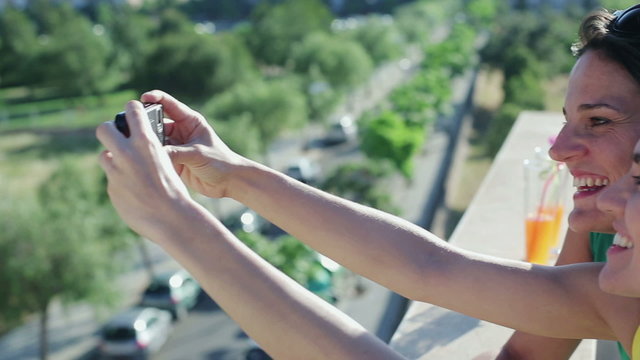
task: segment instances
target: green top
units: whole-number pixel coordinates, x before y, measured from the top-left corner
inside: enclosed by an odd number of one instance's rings
[[[632,345],[632,349],[633,359],[640,359],[640,327],[638,327],[635,333]]]
[[[614,234],[596,233],[590,233],[590,245],[594,263],[595,262],[606,262],[606,252],[613,242]],[[617,343],[620,356],[620,360],[630,360],[630,358],[620,343]],[[638,351],[635,345],[633,351]]]

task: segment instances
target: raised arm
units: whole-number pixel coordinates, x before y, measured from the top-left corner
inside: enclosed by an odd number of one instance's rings
[[[159,244],[197,278],[203,287],[216,301],[244,330],[277,359],[392,359],[401,357],[354,321],[277,270],[246,247],[204,208],[191,199],[168,158],[143,119],[145,115],[139,102],[127,105],[127,116],[132,136],[127,140],[117,131],[113,123],[107,122],[98,127],[97,136],[107,149],[101,154],[100,162],[108,177],[108,192],[115,207],[121,216],[135,231]]]
[[[218,221],[191,200],[177,179],[178,175],[191,187],[208,196],[227,196],[243,202],[297,238],[347,266],[411,298],[429,302],[504,325],[554,336],[593,337],[612,338],[612,333],[590,299],[598,292],[596,278],[599,268],[594,264],[560,269],[537,267],[517,262],[507,262],[474,254],[452,247],[423,229],[396,217],[347,201],[312,188],[231,152],[219,139],[201,116],[164,93],[156,92],[143,95],[143,100],[164,103],[166,113],[176,122],[167,127],[174,146],[165,147],[177,172],[172,171],[165,154],[157,154],[159,143],[151,148],[139,113],[139,104],[130,104],[129,109],[139,129],[132,127],[131,139],[123,139],[110,124],[102,124],[97,134],[108,150],[102,157],[103,167],[107,173],[112,201],[122,216],[134,230],[162,245],[200,280],[206,289],[232,317],[272,354],[277,354],[280,345],[273,323],[278,323],[278,328],[301,344],[283,351],[318,349],[313,343],[322,338],[321,346],[332,344],[333,357],[343,358],[379,345],[375,339],[343,315],[316,301],[307,293],[261,260],[223,228]],[[373,352],[387,356],[388,350]],[[574,321],[557,322],[560,317]]]
[[[539,336],[526,333],[517,330],[506,343],[496,358],[496,360],[533,360],[537,359],[552,360],[564,360],[568,359],[580,343],[580,339],[561,339]],[[556,265],[562,265],[592,261],[589,243],[589,233],[577,233],[569,229],[565,236],[562,249],[557,260]]]

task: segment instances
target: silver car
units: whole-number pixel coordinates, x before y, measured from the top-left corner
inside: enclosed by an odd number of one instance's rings
[[[188,311],[196,305],[201,291],[201,287],[193,277],[184,269],[179,269],[175,270],[171,270],[156,274],[142,295],[140,305],[168,310],[172,315],[174,320],[179,320],[186,316]]]
[[[139,359],[146,359],[149,355],[158,351],[166,341],[172,329],[172,318],[170,312],[156,308],[146,307],[132,307],[114,316],[104,327],[102,333],[102,337],[99,348],[99,352],[102,358],[123,357]]]

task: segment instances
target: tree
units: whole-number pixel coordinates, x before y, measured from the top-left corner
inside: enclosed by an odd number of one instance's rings
[[[299,44],[293,48],[291,57],[294,70],[299,73],[308,74],[315,71],[327,80],[332,87],[339,89],[347,89],[361,83],[369,77],[373,69],[373,62],[362,46],[351,40],[341,38],[324,33],[318,32],[309,35]]]
[[[399,209],[392,204],[392,200],[387,189],[382,189],[381,185],[384,180],[390,176],[391,172],[389,167],[374,161],[367,161],[367,162],[347,164],[341,165],[331,172],[323,182],[321,186],[323,190],[361,204],[395,214],[399,214]]]
[[[426,0],[420,0],[396,8],[393,15],[398,27],[405,38],[407,42],[417,44],[424,47],[431,42],[435,31],[444,24],[451,21],[451,17],[457,8],[456,2],[445,2]]]
[[[375,64],[380,64],[384,62],[399,58],[404,54],[405,50],[404,38],[400,33],[393,20],[390,16],[370,15],[363,20],[361,24],[352,29],[348,29],[341,32],[339,34],[360,44],[364,48]]]
[[[389,98],[392,104],[393,109],[400,114],[406,119],[424,125],[432,123],[438,115],[444,114],[447,110],[452,93],[450,80],[446,72],[438,68],[424,69],[408,82],[392,91]]]
[[[487,156],[493,158],[497,154],[510,131],[518,115],[523,109],[519,105],[511,103],[504,103],[501,107],[497,114],[492,118],[489,127],[485,136],[484,144]]]
[[[497,14],[501,11],[509,11],[506,8],[507,5],[495,0],[468,0],[465,4],[467,14],[470,22],[477,28],[487,27],[493,23]]]
[[[328,8],[319,0],[286,0],[275,4],[268,2],[263,2],[254,9],[250,18],[251,30],[246,39],[250,49],[258,61],[266,64],[284,66],[289,56],[291,49],[296,43],[301,41],[309,34],[313,32],[328,32],[333,18]]]
[[[221,94],[205,104],[203,112],[209,119],[219,121],[236,121],[241,118],[250,123],[250,127],[258,129],[261,153],[266,155],[266,151],[271,142],[286,129],[299,128],[307,123],[308,110],[306,104],[306,100],[297,83],[286,79],[267,81],[259,80],[242,83]]]
[[[39,189],[37,201],[30,203],[25,200],[15,209],[0,208],[3,212],[0,220],[3,231],[0,236],[2,278],[9,290],[0,295],[2,317],[15,321],[28,314],[35,312],[40,313],[40,349],[41,359],[46,359],[48,351],[48,311],[52,301],[57,298],[65,304],[83,300],[102,304],[115,300],[114,278],[119,264],[114,260],[126,245],[128,232],[111,207],[101,203],[96,179],[86,177],[86,170],[70,160],[63,160],[59,168]]]
[[[212,35],[206,34],[198,34],[193,31],[183,33],[166,35],[160,38],[156,47],[146,59],[146,64],[135,76],[134,85],[138,90],[143,91],[155,88],[160,88],[188,101],[202,102],[242,81],[247,81],[257,76],[257,70],[249,53],[242,42],[233,34]]]
[[[27,84],[36,80],[31,76],[34,58],[36,57],[38,46],[36,26],[33,22],[24,12],[8,6],[0,14],[0,59],[0,85],[4,87]]]
[[[149,17],[141,14],[126,4],[118,6],[112,3],[101,2],[97,5],[97,22],[96,26],[103,26],[106,34],[110,38],[113,45],[107,59],[107,63],[115,67],[123,78],[122,82],[127,86],[131,85],[133,75],[143,70],[148,55],[153,48],[152,33],[154,25]]]
[[[541,13],[536,13],[532,11],[514,11],[509,16],[499,17],[489,41],[480,53],[483,62],[494,68],[504,70],[506,78],[517,73],[518,68],[511,68],[514,64],[511,57],[514,52],[522,53],[523,49],[530,53],[529,55],[544,64],[544,71],[541,75],[546,77],[568,72],[574,61],[569,50],[571,44],[575,39],[575,30],[578,26],[579,20],[566,15],[548,11]]]
[[[441,69],[441,71],[449,71],[451,76],[457,76],[463,73],[469,67],[472,62],[475,52],[474,44],[475,40],[475,31],[468,25],[457,22],[453,27],[447,39],[437,44],[428,46],[425,51],[425,60],[422,67],[429,69]]]
[[[56,90],[57,94],[65,96],[101,95],[115,88],[122,79],[114,72],[115,68],[108,65],[108,60],[111,44],[109,38],[100,32],[90,23],[88,19],[77,13],[67,4],[61,4],[54,9],[56,13],[65,20],[54,21],[55,25],[50,33],[45,34],[45,41],[38,60],[39,65],[35,70],[42,80],[41,86],[50,87]]]
[[[424,135],[425,129],[421,124],[409,123],[396,113],[389,111],[385,111],[378,116],[367,122],[362,138],[361,149],[366,156],[372,159],[387,160],[407,179],[411,178],[413,167],[412,161],[414,156],[420,149],[424,141]]]

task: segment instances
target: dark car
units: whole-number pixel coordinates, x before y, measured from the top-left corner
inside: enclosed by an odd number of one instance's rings
[[[155,276],[143,293],[141,301],[141,305],[154,307],[167,310],[171,313],[174,319],[181,319],[187,314],[188,310],[194,307],[198,300],[201,291],[201,287],[193,277],[184,269],[179,269],[161,273]]]

